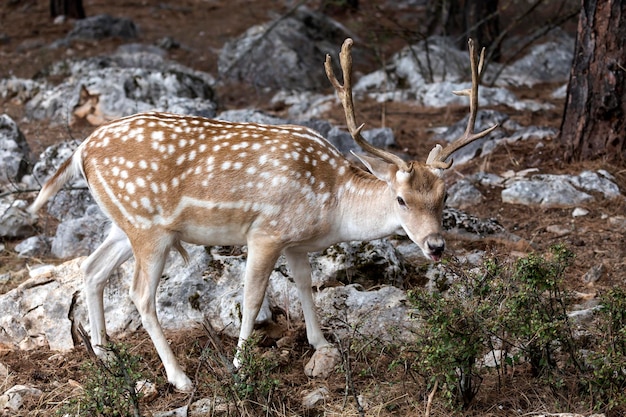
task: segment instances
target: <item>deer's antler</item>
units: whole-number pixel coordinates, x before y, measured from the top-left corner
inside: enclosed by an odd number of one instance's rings
[[[402,170],[408,172],[412,171],[412,165],[406,162],[396,155],[376,147],[369,143],[362,137],[361,133],[364,123],[357,127],[355,116],[352,92],[352,63],[351,50],[353,43],[352,38],[347,38],[343,43],[340,54],[340,62],[343,75],[343,87],[337,79],[332,68],[330,55],[326,55],[325,66],[326,74],[335,89],[344,109],[348,129],[355,142],[364,150],[388,162],[395,164]]]
[[[478,91],[480,80],[480,74],[482,73],[484,61],[484,47],[481,52],[478,58],[473,39],[469,39],[468,43],[472,77],[472,85],[470,89],[455,91],[453,93],[460,96],[468,96],[470,99],[470,114],[467,126],[463,135],[443,148],[439,144],[432,149],[427,159],[427,165],[437,169],[447,169],[451,166],[453,161],[446,162],[446,160],[452,153],[474,141],[485,136],[498,127],[500,125],[496,124],[478,133],[474,133],[475,122],[477,114],[478,102]]]

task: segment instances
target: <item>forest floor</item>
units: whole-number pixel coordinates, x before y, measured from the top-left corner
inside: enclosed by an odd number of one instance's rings
[[[553,244],[564,243],[575,253],[575,259],[566,272],[566,284],[569,289],[592,296],[615,286],[626,287],[626,246],[624,229],[617,229],[607,219],[626,214],[625,200],[593,202],[580,206],[590,211],[587,216],[572,218],[572,208],[545,208],[506,204],[501,201],[499,188],[481,187],[485,201],[468,209],[469,213],[482,218],[492,218],[522,239],[517,242],[493,239],[471,240],[454,235],[447,236],[449,256],[472,249],[480,249],[515,258],[533,251],[543,253]],[[126,1],[118,0],[84,0],[87,15],[104,13],[132,18],[141,30],[138,42],[152,44],[168,35],[178,41],[182,47],[168,51],[168,58],[196,69],[216,74],[218,52],[224,43],[253,25],[284,14],[289,7],[273,0],[180,0],[173,5],[157,0]],[[0,78],[12,76],[30,78],[37,76],[49,65],[62,59],[106,54],[114,51],[123,41],[115,39],[90,42],[74,42],[70,48],[49,49],[45,46],[64,36],[72,27],[71,22],[52,24],[45,1],[13,0],[0,4],[0,47]],[[371,403],[366,415],[387,415],[422,416],[428,392],[404,370],[387,366],[395,359],[393,350],[373,343],[370,350],[353,359],[352,390],[347,389],[346,372],[337,373],[324,382],[332,396],[323,409],[324,415],[349,416],[361,414],[349,392],[363,392],[360,401]],[[17,351],[0,347],[0,362],[10,367],[10,377],[0,383],[0,391],[16,384],[34,385],[46,393],[36,404],[29,404],[23,415],[47,416],[59,409],[64,401],[77,396],[86,375],[84,367],[88,355],[81,347],[68,354],[58,354],[42,348],[34,351]],[[626,190],[626,167],[608,164],[602,161],[565,163],[559,141],[554,138],[542,141],[542,147],[532,140],[499,146],[492,154],[477,159],[448,173],[448,182],[481,170],[498,174],[536,167],[540,173],[577,174],[585,170],[605,169],[613,175],[621,190]],[[466,115],[467,109],[460,107],[437,110],[404,103],[380,103],[366,101],[357,103],[357,119],[367,122],[368,128],[380,127],[382,121],[394,131],[399,146],[418,161],[424,159],[433,145],[431,129],[452,124]],[[565,411],[552,408],[557,401],[553,394],[537,391],[523,369],[506,381],[484,381],[480,395],[472,407],[459,415],[504,416],[514,414],[511,410],[538,411]],[[301,325],[292,324],[291,329],[298,341],[289,354],[290,360],[278,368],[273,376],[281,382],[275,393],[283,398],[283,410],[270,410],[275,415],[302,415],[301,393],[320,384],[305,377],[300,366],[311,354]],[[407,43],[397,28],[408,21],[406,16],[389,14],[365,4],[360,12],[342,12],[334,16],[357,34],[367,31],[380,31],[382,41],[377,47],[388,57]],[[70,129],[25,119],[23,103],[0,99],[0,113],[6,113],[16,120],[36,156],[47,145],[69,139],[86,137],[94,128],[87,125],[74,126]],[[145,332],[140,331],[123,339],[136,355],[142,355],[145,369],[159,385],[159,395],[144,406],[147,414],[186,405],[190,396],[175,392],[163,382],[163,369]],[[554,110],[535,112],[518,112],[506,107],[498,108],[520,124],[560,128],[564,102],[550,96],[556,85],[543,85],[514,91],[520,99],[529,98],[554,104]],[[230,83],[217,88],[220,109],[255,108],[280,116],[280,110],[268,105],[271,95],[244,85]],[[191,376],[196,371],[202,351],[209,339],[203,330],[169,334],[173,348]],[[53,263],[59,260],[19,259],[11,249],[18,241],[5,240],[6,251],[0,252],[0,273],[21,271],[38,263]],[[584,283],[582,276],[600,263],[605,268],[600,280],[593,284]],[[200,380],[196,397],[210,396],[212,383],[219,375]],[[325,115],[332,123],[342,124],[343,111],[337,107]],[[549,232],[554,224],[566,227],[571,231],[562,236]],[[435,405],[431,416],[447,415],[444,407]],[[223,337],[226,352],[232,353],[234,341]],[[567,399],[558,398],[558,404],[567,404]],[[583,412],[574,403],[570,410]]]

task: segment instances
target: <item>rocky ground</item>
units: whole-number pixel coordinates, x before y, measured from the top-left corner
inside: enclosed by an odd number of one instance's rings
[[[607,199],[596,194],[594,201],[575,206],[588,211],[586,215],[573,217],[574,207],[549,207],[503,203],[500,186],[476,184],[485,199],[463,209],[476,217],[496,219],[507,231],[521,237],[515,241],[499,238],[475,239],[452,233],[447,237],[450,257],[474,250],[492,251],[506,257],[516,258],[533,251],[542,252],[555,243],[564,243],[575,253],[574,263],[566,272],[567,287],[590,297],[615,286],[626,287],[626,249],[624,217],[626,213],[626,167],[608,164],[602,161],[565,163],[556,137],[500,144],[490,155],[478,158],[450,171],[445,179],[450,185],[481,171],[502,175],[536,168],[538,173],[577,175],[584,171],[607,170],[622,191],[622,198]],[[137,42],[154,45],[173,38],[180,46],[167,50],[167,58],[216,76],[218,55],[225,42],[253,25],[286,14],[293,5],[270,1],[185,0],[172,4],[150,0],[135,2],[84,0],[87,15],[103,13],[131,18],[141,30]],[[73,21],[52,23],[44,1],[15,0],[0,5],[0,79],[12,76],[23,78],[40,77],[51,64],[65,58],[102,55],[115,51],[124,41],[120,39],[72,42],[68,47],[52,48],[46,47],[64,36],[73,28]],[[10,374],[0,385],[0,391],[19,383],[40,388],[44,394],[25,406],[20,415],[51,415],[66,399],[76,397],[85,378],[86,352],[80,348],[69,354],[57,354],[48,350],[19,351],[0,346],[0,363],[9,366]],[[463,106],[435,109],[404,102],[380,103],[370,98],[358,103],[358,119],[367,122],[368,127],[387,126],[394,130],[399,150],[421,161],[433,146],[432,129],[457,123],[468,111]],[[352,382],[363,395],[359,402],[371,404],[366,415],[422,415],[425,394],[399,370],[388,371],[387,365],[394,359],[384,346],[374,345],[381,351],[369,355],[358,353]],[[374,34],[379,43],[371,43],[380,56],[389,57],[407,43],[406,34],[399,29],[411,21],[406,13],[391,14],[367,4],[359,13],[340,11],[332,16],[362,38]],[[24,103],[15,97],[3,98],[0,94],[0,113],[6,113],[17,122],[35,155],[51,144],[86,136],[95,128],[86,122],[71,125],[55,125],[26,118]],[[523,401],[518,394],[528,382],[522,378],[497,389],[498,381],[485,381],[480,398],[468,415],[508,415],[517,407],[528,411],[555,411],[543,393],[534,392],[532,398]],[[564,99],[550,95],[561,83],[514,88],[518,98],[554,104],[551,110],[520,111],[501,105],[495,108],[523,126],[541,126],[559,129]],[[289,109],[269,103],[274,92],[223,79],[216,87],[219,110],[254,108],[285,118]],[[298,415],[303,413],[301,405],[302,393],[317,388],[320,383],[306,379],[299,368],[283,364],[276,376],[281,382],[279,393],[285,398],[283,410],[270,410],[277,415]],[[18,258],[13,251],[19,240],[5,239],[0,254],[0,275],[11,272],[12,282],[3,283],[3,292],[15,287],[28,268],[44,263],[60,263],[57,259]],[[203,330],[170,334],[175,351],[190,374],[199,368],[199,354],[211,340]],[[323,384],[332,393],[322,410],[328,415],[360,415],[343,373],[338,373]],[[141,356],[154,380],[163,382],[163,372],[147,336],[140,331],[123,338]],[[144,406],[151,414],[191,403],[189,396],[174,392],[161,382],[157,398]],[[301,363],[310,355],[300,324],[290,324],[290,330],[297,340],[286,362]],[[336,104],[321,116],[336,125],[342,125],[343,112]],[[201,380],[198,396],[209,395],[219,375]],[[38,224],[41,232],[53,234],[56,221]],[[582,278],[593,268],[602,272],[593,283]],[[224,351],[231,353],[234,341],[223,337]],[[362,74],[377,69],[376,62],[369,62]]]

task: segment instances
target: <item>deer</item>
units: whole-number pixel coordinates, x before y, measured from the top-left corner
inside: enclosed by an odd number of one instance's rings
[[[157,112],[145,112],[106,122],[86,138],[44,185],[28,210],[34,214],[71,179],[83,176],[94,199],[111,221],[110,232],[103,242],[81,265],[92,343],[101,356],[106,354],[103,347],[107,339],[102,293],[112,272],[133,255],[136,263],[129,294],[164,366],[168,381],[179,391],[192,392],[193,383],[180,366],[158,322],[155,297],[167,255],[172,249],[189,258],[182,242],[200,245],[247,245],[242,317],[238,343],[239,351],[251,334],[267,288],[269,277],[279,257],[284,254],[301,302],[308,342],[316,351],[332,345],[323,334],[315,310],[308,254],[342,241],[372,240],[398,233],[406,234],[430,260],[439,262],[446,248],[441,224],[446,188],[441,174],[452,165],[447,159],[453,152],[490,133],[497,125],[476,133],[474,129],[477,108],[479,79],[484,53],[478,61],[473,42],[469,43],[472,77],[472,88],[455,93],[470,97],[470,119],[464,135],[445,147],[436,144],[425,162],[406,162],[394,153],[371,145],[360,135],[363,125],[357,126],[352,96],[352,39],[347,38],[341,48],[340,60],[344,84],[340,84],[333,72],[330,55],[326,57],[325,70],[342,103],[349,132],[358,145],[370,155],[354,153],[366,169],[349,160],[316,131],[302,126],[238,123]],[[235,353],[234,365],[239,367],[239,353]]]

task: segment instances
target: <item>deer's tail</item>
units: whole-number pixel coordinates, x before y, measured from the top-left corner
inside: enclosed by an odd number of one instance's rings
[[[52,177],[49,178],[43,186],[36,199],[28,209],[29,213],[34,214],[53,196],[68,182],[73,179],[83,175],[82,154],[80,146],[72,155],[72,156],[63,163]]]

